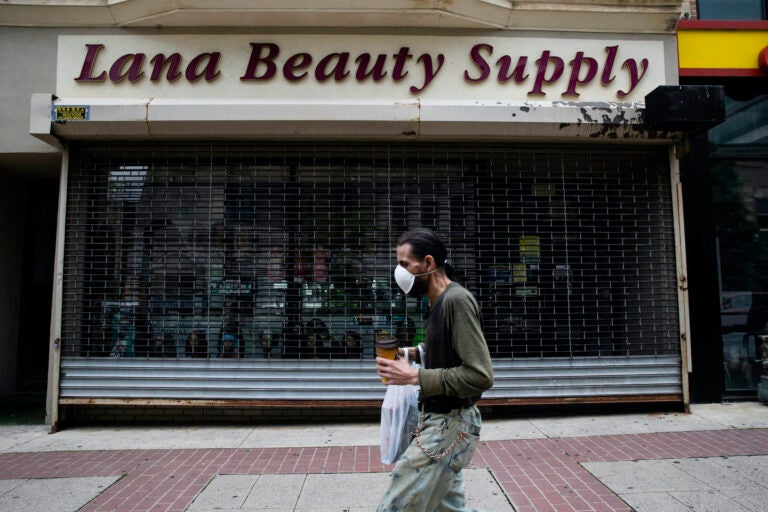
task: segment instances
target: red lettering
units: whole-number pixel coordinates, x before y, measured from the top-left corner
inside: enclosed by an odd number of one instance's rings
[[[628,59],[624,62],[622,67],[626,68],[630,76],[630,87],[628,91],[619,90],[616,94],[620,97],[624,97],[630,94],[635,88],[643,77],[648,68],[649,63],[647,58],[642,58],[640,65],[642,72],[638,71],[638,65],[635,59]]]
[[[75,78],[75,81],[95,81],[102,82],[106,80],[106,72],[104,71],[96,77],[92,77],[93,70],[98,53],[105,46],[101,44],[86,44],[87,51],[79,77]]]
[[[395,64],[393,69],[392,76],[394,81],[399,81],[406,77],[409,71],[404,71],[406,61],[412,58],[412,56],[409,52],[409,47],[401,47],[398,53],[393,55],[395,58]]]
[[[442,67],[445,58],[443,54],[438,54],[437,59],[437,65],[433,67],[432,56],[429,54],[423,54],[417,59],[417,63],[423,63],[425,79],[423,84],[421,87],[411,86],[409,90],[412,94],[416,94],[426,89]]]
[[[363,53],[354,60],[358,65],[357,71],[355,76],[357,81],[362,81],[373,75],[374,82],[377,82],[381,80],[386,76],[387,72],[383,70],[386,60],[387,55],[383,54],[378,55],[375,63],[369,71],[368,68],[371,58],[370,54],[366,53]]]
[[[315,77],[318,81],[323,82],[333,77],[336,82],[341,81],[349,75],[349,73],[346,69],[349,56],[349,52],[345,52],[341,53],[332,53],[327,55],[320,60],[315,70]]]
[[[408,78],[410,66],[423,69],[423,81],[409,80],[408,86],[411,94],[417,95],[426,90],[442,69],[446,59],[442,53],[423,53],[415,57],[407,46],[401,46],[396,53],[358,53],[352,64],[350,52],[345,51],[330,53],[315,57],[311,51],[294,53],[285,60],[279,59],[281,49],[277,44],[266,42],[251,42],[249,60],[240,81],[264,81],[274,79],[280,70],[285,81],[296,82],[311,78],[319,82],[333,81],[342,82],[353,73],[357,82],[380,82],[388,78],[393,84]],[[210,52],[197,54],[183,70],[184,58],[181,53],[157,53],[150,59],[143,53],[125,53],[106,66],[99,64],[98,60],[105,44],[86,44],[84,58],[76,82],[137,82],[143,80],[146,71],[152,83],[163,81],[174,82],[182,78],[190,82],[206,81],[211,82],[221,77],[220,65],[222,58],[221,52]],[[479,43],[471,47],[469,54],[469,65],[464,71],[464,80],[469,83],[480,83],[489,79],[493,71],[499,84],[512,83],[522,86],[530,77],[534,80],[527,94],[531,96],[546,96],[551,85],[564,81],[565,59],[544,49],[535,63],[535,70],[529,74],[527,68],[530,57],[526,55],[517,56],[501,54],[491,62],[497,48],[489,44]],[[619,44],[604,47],[603,61],[586,55],[584,51],[574,51],[574,57],[568,63],[571,69],[562,97],[580,97],[580,90],[599,79],[602,86],[610,86],[622,72],[627,74],[629,84],[615,93],[620,98],[633,94],[647,72],[650,61],[646,58],[628,58],[618,67]],[[762,68],[768,69],[768,46],[760,55]],[[146,60],[152,69],[144,70]]]
[[[161,78],[164,68],[167,67],[166,79],[171,82],[178,80],[181,76],[180,70],[182,57],[179,53],[173,53],[167,58],[161,53],[154,56],[150,61],[153,65],[153,71],[150,80],[154,82],[159,81]]]
[[[141,53],[138,54],[126,54],[117,59],[110,68],[109,75],[110,80],[115,83],[119,83],[127,78],[131,84],[141,79],[145,74],[141,70],[145,55]],[[128,66],[128,70],[124,71],[125,66]]]
[[[275,76],[277,68],[274,59],[278,56],[280,49],[275,43],[250,43],[252,50],[245,74],[239,80],[269,80]],[[261,63],[266,66],[265,72],[258,77],[256,73]],[[262,49],[267,49],[267,54],[262,56]]]
[[[493,46],[486,44],[476,44],[470,51],[470,57],[473,63],[478,67],[480,74],[478,77],[472,77],[466,69],[464,75],[465,81],[474,82],[480,82],[486,80],[490,74],[490,67],[480,52],[482,50],[487,51],[489,58],[493,51]]]
[[[220,52],[214,52],[210,53],[202,53],[194,58],[187,67],[185,75],[187,80],[191,82],[195,82],[203,78],[208,82],[215,80],[220,74],[220,73],[217,69],[220,56]],[[204,62],[206,62],[202,72],[198,72],[198,67]]]
[[[584,52],[580,51],[576,53],[575,58],[569,63],[572,68],[567,89],[562,95],[565,96],[573,96],[578,97],[580,94],[576,91],[577,85],[582,85],[591,81],[597,73],[598,69],[598,64],[596,60],[590,57],[584,57]],[[585,61],[588,67],[586,76],[583,78],[580,77],[581,66]]]
[[[290,81],[298,81],[304,78],[308,73],[305,71],[297,76],[296,71],[303,70],[309,67],[312,62],[312,58],[310,54],[306,53],[299,53],[289,57],[283,67],[283,76]]]
[[[544,84],[550,85],[557,81],[562,75],[564,68],[564,62],[562,58],[554,56],[550,57],[550,51],[546,50],[542,52],[542,56],[536,61],[538,68],[537,74],[535,80],[533,89],[527,93],[530,95],[539,95],[544,96],[545,94],[542,89]],[[549,77],[546,76],[546,72],[550,61],[552,61],[554,65],[554,69],[552,73]]]
[[[528,78],[528,75],[524,73],[528,58],[527,56],[522,56],[519,58],[514,70],[510,73],[512,58],[507,55],[500,57],[496,64],[499,66],[498,79],[499,83],[505,83],[513,79],[515,83],[521,83]]]
[[[615,77],[611,76],[615,60],[618,50],[618,45],[607,47],[605,49],[608,54],[606,58],[605,64],[601,78],[601,85],[609,85],[613,81]]]

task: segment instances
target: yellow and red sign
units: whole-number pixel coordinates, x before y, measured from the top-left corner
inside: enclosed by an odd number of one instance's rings
[[[768,21],[716,21],[680,20],[677,29],[679,72],[680,77],[761,77],[768,76]]]

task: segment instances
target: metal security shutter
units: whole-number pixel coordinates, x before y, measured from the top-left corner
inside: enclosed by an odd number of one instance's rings
[[[678,322],[673,221],[666,149],[629,146],[346,144],[124,144],[75,144],[70,150],[62,334],[62,397],[257,399],[364,399],[384,394],[370,362],[375,336],[392,333],[408,344],[421,341],[426,302],[403,298],[392,280],[397,236],[412,226],[430,226],[443,236],[460,281],[477,296],[483,311],[486,336],[498,372],[493,398],[680,394]]]

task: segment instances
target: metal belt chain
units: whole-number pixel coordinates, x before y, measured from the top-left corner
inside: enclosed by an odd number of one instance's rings
[[[422,444],[420,440],[420,425],[414,431],[415,442],[425,455],[436,461],[438,461],[447,455],[453,450],[460,440],[467,436],[465,432],[460,430],[458,436],[449,447],[444,450],[439,454],[431,452],[425,448]]]

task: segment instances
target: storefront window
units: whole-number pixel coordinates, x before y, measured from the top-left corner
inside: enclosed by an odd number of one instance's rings
[[[760,20],[765,19],[765,9],[764,0],[697,0],[697,6],[698,18],[702,20]]]
[[[674,235],[666,151],[657,148],[603,147],[317,144],[262,145],[256,144],[75,145],[71,150],[67,218],[63,326],[64,357],[110,357],[202,359],[372,359],[375,337],[394,334],[407,346],[422,341],[426,302],[403,297],[393,281],[396,239],[406,229],[418,226],[432,227],[444,237],[459,278],[479,298],[491,353],[495,358],[594,357],[677,354],[679,350]]]
[[[716,211],[716,233],[718,245],[719,277],[721,296],[721,321],[725,367],[725,390],[731,391],[756,389],[760,377],[763,344],[768,328],[768,160],[768,96],[758,96],[748,100],[726,99],[727,121],[710,131],[710,140]]]

